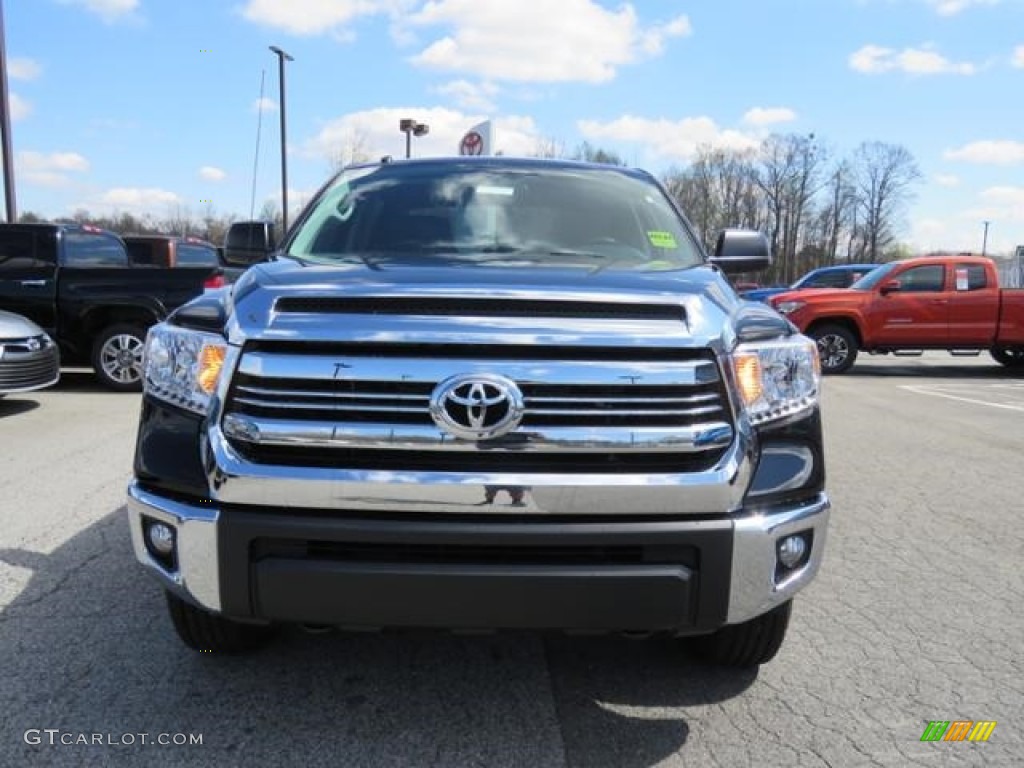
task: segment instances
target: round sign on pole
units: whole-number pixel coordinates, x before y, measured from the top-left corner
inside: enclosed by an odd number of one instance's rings
[[[470,131],[463,136],[459,146],[459,151],[461,155],[480,155],[483,153],[484,145],[483,137],[477,131]]]

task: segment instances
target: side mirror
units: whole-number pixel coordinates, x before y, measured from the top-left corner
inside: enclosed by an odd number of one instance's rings
[[[770,245],[765,235],[760,232],[752,230],[728,229],[720,232],[714,253],[710,259],[710,263],[718,267],[727,274],[736,274],[760,271],[770,266],[772,262]]]
[[[882,295],[887,295],[891,293],[898,292],[901,290],[901,284],[899,280],[893,279],[892,280],[888,280],[882,283],[879,290]]]
[[[253,221],[249,222],[236,222],[230,226],[226,235],[222,255],[224,263],[228,265],[246,267],[259,262],[266,261],[275,248],[274,226],[272,222],[264,221]]]

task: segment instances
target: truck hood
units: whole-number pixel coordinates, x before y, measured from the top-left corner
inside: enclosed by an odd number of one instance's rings
[[[844,288],[820,288],[818,289],[810,289],[788,290],[770,297],[769,302],[772,306],[776,306],[782,302],[794,300],[816,305],[824,303],[837,307],[850,307],[859,306],[865,299],[869,292]]]
[[[248,270],[227,295],[225,328],[230,342],[240,344],[249,340],[356,341],[438,343],[705,346],[731,348],[739,337],[776,337],[793,332],[788,323],[765,306],[739,300],[718,271],[705,265],[682,270],[645,272],[607,269],[465,265],[432,268],[398,265],[364,265],[312,266],[284,258]]]

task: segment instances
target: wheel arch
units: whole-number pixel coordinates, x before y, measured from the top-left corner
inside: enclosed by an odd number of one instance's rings
[[[854,337],[859,348],[864,349],[864,338],[859,325],[855,319],[849,316],[839,315],[834,315],[816,319],[811,323],[807,327],[803,332],[807,335],[812,335],[816,329],[827,326],[839,326],[848,330]]]

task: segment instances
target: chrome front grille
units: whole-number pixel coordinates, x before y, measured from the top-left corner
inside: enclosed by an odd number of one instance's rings
[[[57,348],[48,339],[35,337],[31,339],[7,340],[0,341],[0,392],[6,391],[11,392],[36,388],[55,381],[59,374],[59,354]]]
[[[520,384],[526,407],[523,428],[589,426],[639,427],[646,426],[674,427],[691,426],[725,418],[725,407],[716,382],[685,387],[667,385],[653,386],[530,384]],[[241,374],[236,377],[229,406],[231,412],[258,417],[311,420],[431,425],[430,398],[435,383],[425,382],[410,383],[340,379],[320,380],[300,380],[292,378],[271,378]]]
[[[253,343],[243,351],[224,405],[222,427],[228,440],[242,456],[253,462],[276,465],[453,472],[564,473],[677,473],[711,469],[733,440],[731,409],[716,361],[707,350],[664,349],[604,348],[594,350],[517,347],[513,355],[498,346],[402,345],[402,355],[385,345],[275,343]],[[458,374],[496,374],[515,382],[523,395],[524,413],[518,428],[502,437],[477,441],[458,439],[437,425],[431,413],[431,395],[440,382]]]

